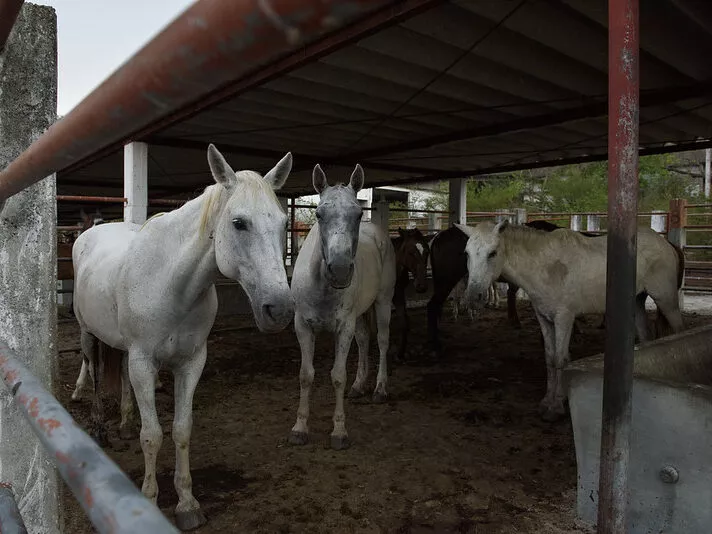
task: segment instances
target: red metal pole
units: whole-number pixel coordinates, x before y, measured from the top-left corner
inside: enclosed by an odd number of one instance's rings
[[[17,17],[23,4],[23,0],[0,0],[0,52],[2,52]]]
[[[123,204],[126,202],[126,198],[122,197],[114,197],[92,196],[63,195],[62,195],[56,195],[56,201],[75,202],[100,203],[110,203]]]
[[[218,89],[238,80],[301,43],[311,42],[334,24],[341,26],[360,16],[389,4],[394,0],[272,0],[268,1],[200,0],[191,6],[107,79],[64,118],[56,123],[0,174],[0,202],[42,178],[81,160],[109,146],[130,141],[137,132],[187,107],[201,107],[201,101]]]
[[[639,110],[639,9],[638,0],[609,0],[609,118],[608,209],[606,327],[598,516],[598,534],[625,534],[627,530],[628,481],[633,373],[637,229]]]

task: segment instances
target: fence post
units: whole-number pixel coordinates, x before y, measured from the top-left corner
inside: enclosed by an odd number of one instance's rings
[[[668,240],[674,245],[684,251],[686,243],[687,207],[687,203],[686,199],[672,199],[670,202],[670,207],[668,236]],[[684,305],[684,295],[682,290],[679,290],[679,305],[681,309]],[[683,287],[684,285],[684,277],[683,279]]]
[[[527,223],[528,219],[527,212],[527,210],[523,208],[516,208],[515,211],[515,224],[519,225],[523,225]]]
[[[384,200],[378,200],[375,204],[372,210],[372,222],[379,226],[384,232],[387,236],[389,233],[389,224],[390,214],[389,205],[388,201]]]
[[[126,199],[126,204],[124,208],[124,221],[136,224],[141,224],[145,223],[147,218],[148,160],[148,144],[141,142],[133,142],[124,146],[124,195]]]
[[[467,180],[462,178],[449,179],[449,200],[448,209],[450,213],[450,226],[454,223],[463,224],[463,225],[467,223],[466,204],[466,190]]]
[[[651,216],[651,229],[659,233],[667,233],[667,212],[660,210],[653,210],[653,214]]]
[[[600,232],[600,216],[598,215],[589,214],[587,217],[586,232]]]
[[[56,182],[53,174],[8,199],[0,220],[0,257],[5,258],[0,265],[0,339],[11,347],[47,390],[54,390],[57,370],[57,338],[56,281],[57,251]],[[4,168],[48,128],[56,119],[57,75],[56,13],[53,8],[25,3],[0,59],[0,168]],[[0,390],[0,481],[11,484],[15,491],[20,512],[29,532],[56,533],[63,531],[59,504],[60,484],[51,456],[44,449],[3,386]]]
[[[278,197],[278,200],[281,206],[285,213],[288,213],[289,209],[289,203],[288,205],[289,199],[286,197]],[[288,239],[285,238],[284,246],[283,251],[283,261],[286,262],[288,250]],[[287,230],[284,231],[288,234]]]
[[[570,220],[570,229],[576,231],[581,231],[582,229],[582,224],[583,216],[580,214],[572,214]]]

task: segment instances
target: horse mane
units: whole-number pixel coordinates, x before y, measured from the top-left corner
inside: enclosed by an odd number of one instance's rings
[[[278,205],[280,210],[284,211],[272,187],[257,172],[246,170],[236,172],[236,179],[229,189],[221,184],[213,184],[205,188],[202,196],[206,196],[201,209],[199,230],[201,236],[205,234],[207,228],[213,226],[215,219],[222,211],[230,198],[237,193],[246,204],[253,204],[257,199],[258,194],[264,194]]]

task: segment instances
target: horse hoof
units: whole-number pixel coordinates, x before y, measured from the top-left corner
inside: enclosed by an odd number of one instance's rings
[[[71,402],[73,403],[77,403],[81,402],[82,398],[81,394],[79,394],[74,393],[71,397]]]
[[[176,526],[182,531],[188,531],[196,529],[207,523],[207,519],[199,508],[198,509],[189,511],[175,513]]]
[[[334,436],[332,435],[330,439],[331,447],[334,450],[344,450],[350,448],[350,441],[347,435],[341,436]]]
[[[541,419],[546,422],[555,422],[561,419],[565,415],[554,410],[548,410],[541,414]]]
[[[352,388],[351,388],[348,394],[348,398],[351,399],[357,399],[362,398],[365,394],[364,392],[358,389]]]
[[[90,435],[100,447],[105,448],[109,446],[110,444],[108,437],[108,433],[105,427],[98,428],[96,426],[90,433]]]
[[[376,391],[378,392],[374,392],[372,398],[372,402],[376,404],[382,404],[387,402],[388,398],[387,393],[383,393]]]
[[[299,446],[306,445],[308,441],[308,434],[305,432],[291,431],[288,441],[290,445],[294,445]]]
[[[139,434],[136,428],[131,427],[119,428],[119,438],[122,440],[133,440],[137,439]]]

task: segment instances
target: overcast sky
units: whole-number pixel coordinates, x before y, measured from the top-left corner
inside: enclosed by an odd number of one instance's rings
[[[138,50],[153,36],[190,5],[193,0],[33,0],[33,3],[55,7],[58,19],[58,61],[59,65],[58,94],[58,115],[65,115],[110,74]]]

